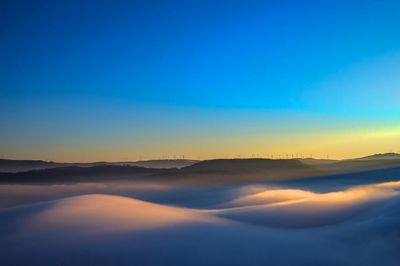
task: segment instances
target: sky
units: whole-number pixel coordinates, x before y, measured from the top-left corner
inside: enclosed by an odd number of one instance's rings
[[[375,153],[400,151],[400,1],[340,1],[239,1],[235,0],[93,1],[6,1],[0,2],[0,158],[39,159],[59,161],[109,161],[178,158],[207,159],[211,158],[299,156],[325,158],[349,158]]]

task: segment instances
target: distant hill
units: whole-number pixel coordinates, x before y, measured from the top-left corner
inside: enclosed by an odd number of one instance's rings
[[[144,177],[148,180],[159,182],[173,182],[193,184],[206,184],[248,182],[272,182],[331,175],[343,173],[353,173],[363,171],[400,167],[400,159],[380,159],[382,156],[374,155],[366,157],[371,159],[359,159],[335,161],[336,160],[302,159],[219,159],[202,161],[182,160],[161,160],[130,162],[118,162],[112,163],[102,162],[74,164],[39,161],[30,161],[0,160],[0,182],[6,183],[37,182],[55,183],[60,182],[94,182],[104,180],[127,179],[135,179]],[[13,173],[7,173],[2,169],[15,170],[32,169],[36,170]],[[385,158],[391,158],[390,156],[384,155]]]
[[[98,165],[100,166],[82,167],[74,166],[53,168],[37,170],[33,170],[25,172],[9,173],[0,173],[0,183],[32,183],[41,182],[45,183],[86,182],[94,182],[102,180],[114,180],[158,174],[165,174],[177,171],[177,169],[158,169],[133,166],[107,165]]]
[[[267,181],[286,180],[294,178],[314,176],[322,173],[320,171],[310,166],[306,165],[298,160],[292,159],[272,160],[274,159],[217,159],[211,160],[202,161],[187,167],[182,168],[176,175],[183,180],[192,180],[197,182],[226,183],[248,181],[262,182]]]
[[[313,159],[309,158],[305,159],[299,159],[304,163],[326,172],[337,173],[341,173],[363,171],[377,169],[389,168],[396,167],[400,167],[400,154],[392,153],[385,153],[383,154],[376,154],[360,158],[351,159],[345,160],[329,160]]]
[[[298,159],[298,160],[305,164],[310,165],[321,165],[334,163],[339,161],[340,160],[324,159],[307,158]]]
[[[335,173],[342,173],[360,171],[378,169],[388,168],[395,167],[400,167],[400,159],[367,159],[363,160],[355,159],[350,160],[344,160],[335,162],[330,164],[314,165],[319,169],[330,172]]]
[[[142,167],[155,168],[181,168],[189,166],[194,164],[200,161],[195,160],[191,160],[178,159],[174,160],[154,160],[138,161],[129,163],[129,165],[133,165]]]
[[[198,183],[206,182],[211,183],[228,183],[246,181],[272,181],[311,176],[321,173],[312,167],[308,166],[297,160],[243,159],[218,159],[198,162],[190,166],[187,166],[181,169],[173,168],[166,169],[141,167],[124,165],[103,165],[87,167],[80,167],[74,166],[45,169],[14,173],[0,173],[0,182],[7,183],[46,182],[44,183],[59,182],[92,182],[104,180],[128,179],[145,177],[147,180],[151,180],[163,182],[171,182]]]
[[[158,160],[138,161],[116,162],[102,162],[80,163],[64,163],[48,161],[38,160],[20,160],[0,159],[0,172],[6,172],[10,173],[44,169],[64,167],[71,167],[75,166],[82,167],[89,167],[105,165],[135,166],[145,167],[150,168],[180,168],[194,164],[199,161],[179,159],[175,160]]]
[[[300,177],[311,178],[309,177],[324,176],[341,173],[354,173],[356,172],[400,167],[400,159],[379,159],[359,160],[355,159],[351,160],[328,160],[307,158],[307,159],[274,160],[268,159],[236,159],[203,161],[181,169],[180,173],[187,176],[192,175],[200,175],[200,178],[209,179],[227,180],[228,178],[232,180],[253,181],[278,181],[296,179]],[[390,158],[388,155],[386,158]]]
[[[65,164],[52,162],[49,162],[41,160],[18,160],[0,159],[0,172],[16,172],[27,171],[35,169],[41,169],[59,167],[65,166]]]
[[[285,160],[261,159],[216,159],[214,160],[208,160],[199,162],[187,167],[181,168],[182,172],[225,172],[229,173],[252,172],[269,171],[272,169],[307,169],[309,168],[298,160],[292,159]]]
[[[375,160],[390,159],[388,160],[396,159],[400,159],[400,154],[396,153],[385,153],[381,154],[376,154],[364,157],[358,158],[355,160]]]

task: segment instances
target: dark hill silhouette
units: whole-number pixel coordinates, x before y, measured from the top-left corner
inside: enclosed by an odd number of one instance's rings
[[[27,171],[35,169],[40,169],[58,167],[64,166],[65,165],[61,163],[49,162],[41,160],[18,160],[0,159],[0,171],[3,172],[10,172]]]
[[[285,160],[259,159],[218,159],[212,160],[203,161],[187,167],[182,168],[176,175],[169,178],[177,179],[178,178],[182,181],[201,183],[226,183],[249,182],[263,182],[293,179],[291,178],[309,177],[322,174],[322,172],[295,159]]]
[[[138,180],[142,178],[159,182],[168,182],[198,184],[232,183],[243,182],[272,182],[332,175],[365,171],[377,169],[400,167],[400,160],[389,159],[383,160],[378,159],[374,160],[350,160],[316,163],[304,163],[300,160],[294,159],[284,159],[280,160],[264,159],[217,159],[198,162],[192,165],[181,168],[150,168],[127,165],[110,165],[106,163],[103,165],[87,166],[83,167],[79,166],[57,167],[45,169],[14,173],[0,173],[0,182],[5,183],[34,183],[38,182],[51,183],[76,182],[93,182],[105,180],[116,180],[121,179]],[[44,161],[30,161],[40,164]]]
[[[189,166],[199,162],[198,160],[193,160],[177,159],[174,159],[170,160],[151,160],[137,161],[129,163],[129,165],[133,165],[142,167],[155,168],[181,168]]]
[[[376,154],[359,158],[355,159],[358,160],[383,160],[390,159],[388,160],[399,159],[400,161],[400,154],[396,153],[384,153],[380,154]]]
[[[72,166],[70,167],[63,167],[29,171],[25,172],[11,173],[0,173],[0,183],[31,183],[42,182],[46,183],[83,182],[93,182],[103,180],[115,180],[127,178],[141,177],[149,175],[164,173],[164,174],[177,171],[177,169],[158,169],[133,166],[105,165],[99,165],[101,166],[83,167]]]
[[[233,173],[252,172],[269,171],[275,169],[282,169],[286,170],[293,169],[309,169],[309,167],[305,165],[298,160],[293,159],[287,160],[258,159],[216,159],[214,160],[210,160],[202,161],[187,167],[182,168],[181,171],[186,173],[203,172],[222,172]]]
[[[326,164],[317,166],[320,170],[336,173],[341,173],[359,171],[388,168],[395,167],[400,167],[400,159],[374,159],[362,160],[354,159],[352,160],[346,160],[335,162],[330,164]]]
[[[105,161],[85,163],[64,163],[48,161],[38,160],[20,160],[0,159],[0,172],[23,172],[33,170],[47,169],[51,168],[68,167],[78,166],[79,167],[89,167],[106,165],[127,166],[137,166],[151,168],[180,168],[194,164],[199,161],[191,160],[178,159],[172,160],[157,160],[139,161],[105,162]]]
[[[307,165],[315,166],[327,164],[331,164],[337,162],[339,162],[339,160],[325,159],[306,158],[305,158],[301,158],[303,159],[298,159],[298,160]]]
[[[148,180],[152,180],[164,182],[215,183],[225,183],[247,181],[263,181],[284,180],[309,176],[313,176],[321,172],[296,160],[245,159],[219,159],[215,160],[204,161],[179,169],[175,168],[171,169],[161,169],[132,166],[104,165],[88,167],[64,167],[38,170],[16,173],[4,173],[0,175],[0,182],[6,183],[41,182],[93,182],[102,180],[129,179],[135,179],[144,177]]]

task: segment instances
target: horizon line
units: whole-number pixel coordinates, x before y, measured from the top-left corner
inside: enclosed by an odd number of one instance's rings
[[[120,160],[110,161],[106,160],[86,161],[63,161],[40,159],[21,159],[9,157],[1,157],[0,160],[19,161],[39,161],[51,163],[62,163],[69,164],[80,163],[84,164],[105,163],[131,163],[135,162],[156,161],[206,161],[210,160],[231,159],[259,159],[282,160],[301,160],[305,159],[324,160],[329,160],[342,161],[349,160],[360,159],[376,155],[387,155],[391,154],[400,156],[400,153],[394,152],[386,152],[384,153],[376,153],[363,156],[359,157],[352,157],[340,159],[332,158],[327,155],[327,157],[299,156],[291,156],[294,155],[305,155],[300,153],[294,154],[282,154],[267,156],[257,156],[251,157],[243,156],[233,156],[217,157],[202,159],[187,158],[178,156],[171,158],[165,157],[167,158],[138,159],[140,160]]]

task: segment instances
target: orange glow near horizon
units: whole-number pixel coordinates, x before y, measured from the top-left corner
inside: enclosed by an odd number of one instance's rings
[[[395,152],[400,151],[400,128],[385,128],[373,130],[363,129],[332,132],[296,133],[286,132],[282,134],[265,134],[261,133],[251,134],[234,134],[227,136],[217,135],[213,137],[208,136],[203,138],[195,139],[186,137],[146,140],[138,144],[126,139],[111,143],[92,143],[76,146],[62,146],[50,147],[52,151],[42,150],[33,150],[11,154],[4,158],[15,159],[36,159],[65,162],[119,161],[161,159],[195,159],[199,160],[221,158],[270,158],[279,159],[309,157],[324,159],[347,159],[360,157],[378,153]]]

